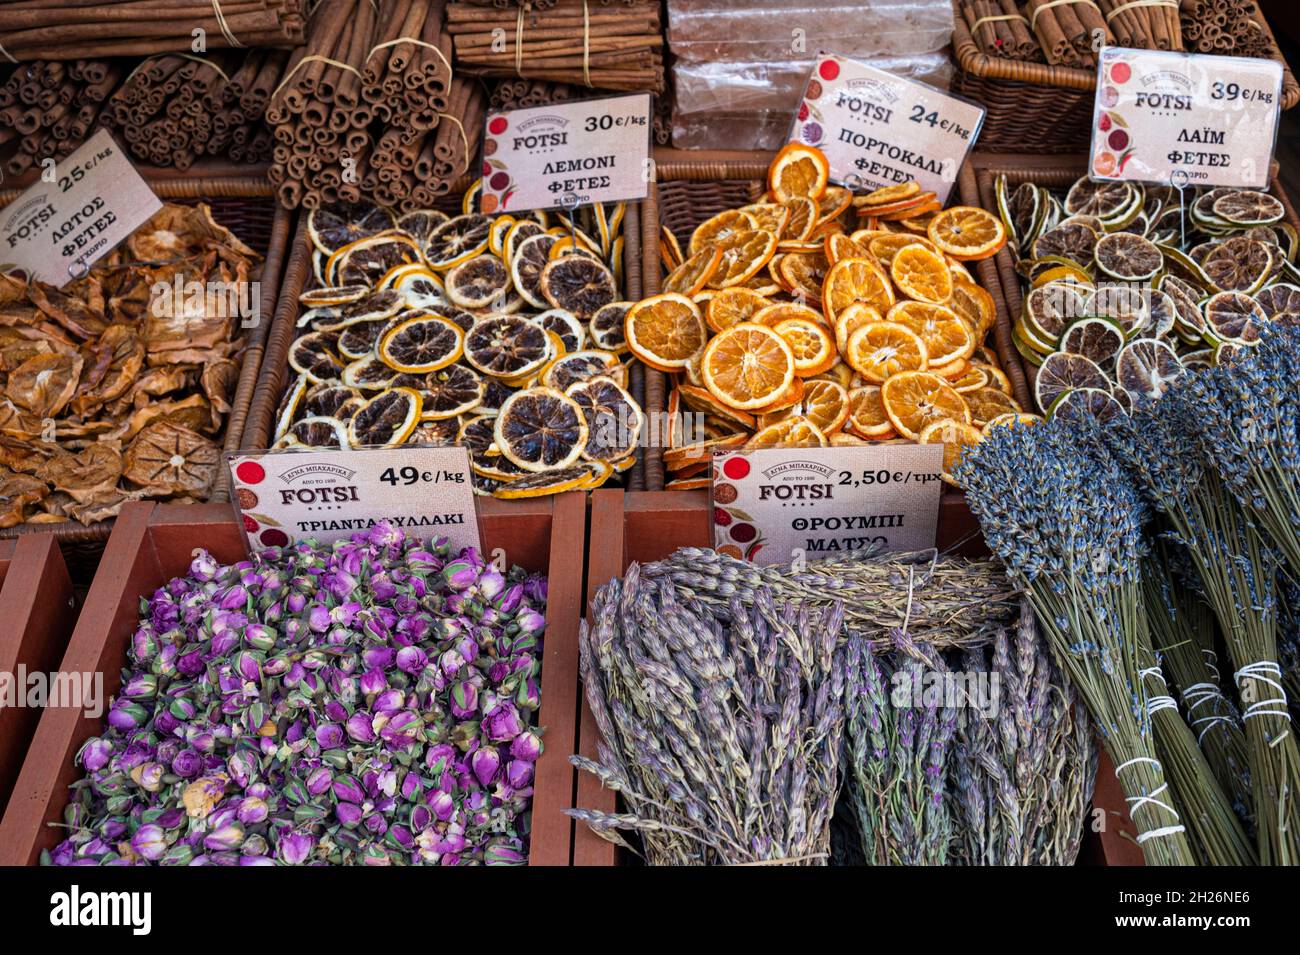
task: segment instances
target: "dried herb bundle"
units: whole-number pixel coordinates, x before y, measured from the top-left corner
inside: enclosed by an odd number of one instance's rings
[[[596,762],[575,755],[572,762],[621,794],[627,811],[616,815],[578,808],[567,812],[606,839],[631,848],[618,831],[637,831],[645,859],[651,864],[824,864],[830,854],[830,821],[839,783],[839,762],[843,736],[843,610],[837,603],[823,608],[779,602],[766,587],[753,591],[748,608],[736,597],[726,604],[709,603],[676,593],[669,582],[646,577],[634,563],[623,579],[609,582],[593,600],[590,622],[582,627],[580,669],[590,706],[603,736]]]
[[[970,650],[962,656],[966,672],[986,672],[997,678],[995,717],[969,706],[962,709],[950,764],[950,797],[956,822],[950,862],[967,865],[1073,865],[1079,851],[1085,818],[1092,796],[1097,760],[1090,721],[1077,693],[1049,658],[1030,605],[1025,602],[1014,630],[998,632],[990,650]]]
[[[774,598],[824,606],[841,601],[847,627],[871,640],[876,653],[894,647],[890,634],[904,628],[912,640],[941,649],[985,644],[997,629],[1015,620],[1020,599],[996,561],[985,559],[945,558],[939,561],[935,552],[879,555],[861,554],[792,565],[759,566],[703,548],[682,548],[666,560],[643,566],[640,573],[648,579],[670,581],[680,593],[706,602],[727,605],[736,596],[748,607],[759,589],[768,587]]]

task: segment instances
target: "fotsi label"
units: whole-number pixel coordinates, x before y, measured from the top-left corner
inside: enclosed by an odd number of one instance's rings
[[[0,262],[5,269],[22,269],[29,277],[60,287],[82,276],[163,206],[107,131],[101,130],[68,158],[43,168],[43,177],[0,213]]]
[[[1105,47],[1100,56],[1089,170],[1093,178],[1170,184],[1261,188],[1267,186],[1276,137],[1283,70],[1277,61]]]
[[[830,177],[841,184],[872,189],[916,179],[924,190],[935,192],[939,203],[945,202],[967,153],[974,143],[986,112],[983,108],[920,82],[904,79],[872,66],[835,54],[823,54],[813,66],[789,139],[817,147],[825,153],[830,167]]]
[[[644,199],[650,178],[651,95],[647,93],[563,103],[517,110],[489,112],[486,117],[483,153],[481,212],[489,214]]]
[[[252,551],[281,546],[311,537],[326,544],[386,522],[420,538],[447,536],[454,548],[481,547],[467,451],[456,447],[411,446],[391,449],[238,452],[227,457],[232,477],[232,495]]]
[[[943,451],[942,445],[893,445],[889,446],[738,451],[716,451],[713,461],[712,486],[715,550],[762,564],[788,562],[868,549],[915,550],[935,546]]]

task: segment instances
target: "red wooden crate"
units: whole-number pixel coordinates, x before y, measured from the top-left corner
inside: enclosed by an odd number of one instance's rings
[[[526,502],[480,501],[480,524],[485,556],[500,548],[509,563],[549,575],[547,624],[541,674],[542,706],[538,721],[544,729],[545,750],[536,768],[530,865],[568,865],[570,858],[573,825],[561,810],[571,804],[574,772],[567,759],[576,747],[577,633],[583,591],[580,575],[585,529],[585,498],[580,492]],[[143,502],[128,505],[118,518],[97,575],[62,660],[61,670],[103,672],[105,696],[116,694],[129,640],[138,622],[139,599],[188,569],[194,548],[204,546],[222,563],[245,557],[244,541],[230,505],[161,506]],[[0,865],[36,864],[43,849],[53,848],[61,838],[60,830],[49,825],[61,821],[68,786],[81,774],[73,759],[85,739],[101,732],[101,719],[86,718],[79,708],[50,708],[43,712],[0,827]]]
[[[625,493],[614,489],[592,492],[588,555],[587,592],[588,607],[598,588],[623,573],[630,563],[663,560],[681,547],[712,547],[712,527],[708,491]],[[1142,865],[1142,855],[1133,838],[1134,830],[1108,758],[1101,752],[1093,810],[1101,811],[1100,831],[1088,834],[1079,861],[1093,861],[1107,865]],[[975,520],[962,495],[942,495],[936,541],[939,549],[968,556],[980,556],[988,553]],[[615,865],[622,861],[615,846],[593,834],[585,824],[578,823],[574,833],[574,865]],[[615,792],[605,789],[589,773],[579,772],[577,781],[575,806],[609,812],[617,811]],[[595,760],[599,732],[585,697],[581,699],[578,753]]]
[[[0,671],[16,682],[20,666],[29,674],[48,674],[56,669],[66,647],[75,618],[75,599],[68,571],[56,539],[49,535],[31,535],[0,543]],[[42,711],[24,706],[0,707],[0,813],[3,813]],[[18,682],[16,692],[25,694],[25,687]]]

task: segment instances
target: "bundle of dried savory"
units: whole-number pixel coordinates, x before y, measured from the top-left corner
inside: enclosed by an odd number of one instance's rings
[[[1050,658],[1030,605],[1025,601],[1015,628],[998,631],[990,649],[968,650],[961,662],[967,676],[987,674],[988,686],[982,707],[968,702],[962,707],[949,763],[948,788],[954,832],[947,859],[954,865],[1072,865],[1078,854],[1095,778],[1097,755],[1092,740],[1092,728],[1079,695]]]
[[[778,601],[767,588],[758,588],[748,608],[737,597],[728,605],[711,604],[678,594],[670,584],[643,578],[634,563],[624,579],[609,582],[593,600],[590,626],[582,626],[580,664],[588,700],[603,737],[597,762],[574,756],[572,762],[621,794],[626,811],[617,815],[578,808],[567,812],[606,839],[631,848],[618,832],[636,831],[644,858],[651,864],[823,864],[830,854],[830,820],[839,785],[839,758],[843,735],[843,610],[837,602],[823,608]]]
[[[88,523],[114,516],[125,501],[147,498],[186,501],[204,498],[215,476],[219,460],[218,444],[239,376],[243,313],[258,255],[213,220],[208,206],[167,205],[91,272],[61,289],[0,275],[0,527],[73,520]]]

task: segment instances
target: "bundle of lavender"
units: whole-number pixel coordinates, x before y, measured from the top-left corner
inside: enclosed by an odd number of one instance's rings
[[[1142,496],[1169,524],[1172,539],[1183,545],[1196,571],[1205,600],[1214,612],[1231,660],[1247,739],[1259,859],[1262,864],[1300,864],[1300,763],[1278,660],[1279,609],[1277,595],[1279,556],[1262,534],[1258,510],[1246,511],[1230,491],[1218,468],[1227,438],[1229,418],[1211,423],[1201,417],[1205,374],[1180,378],[1157,402],[1145,401],[1131,415],[1111,421],[1103,434],[1141,490]],[[1249,363],[1228,367],[1230,376]],[[1260,434],[1261,441],[1274,442],[1273,434]]]
[[[1148,865],[1192,864],[1197,861],[1157,752],[1140,660],[1150,645],[1140,597],[1140,565],[1146,548],[1142,533],[1143,505],[1113,459],[1100,450],[1090,454],[1066,421],[1056,419],[1043,425],[998,428],[966,456],[956,474],[992,550],[1005,560],[1009,576],[1025,590],[1057,660],[1079,692],[1114,762]]]

